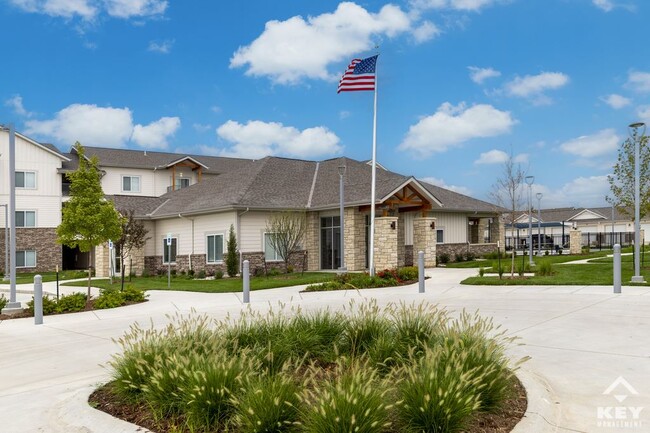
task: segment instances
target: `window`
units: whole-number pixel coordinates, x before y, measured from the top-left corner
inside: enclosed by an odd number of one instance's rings
[[[190,186],[190,179],[185,177],[177,177],[176,180],[175,185],[176,183],[176,189],[180,189],[185,188]]]
[[[15,211],[15,221],[16,227],[36,227],[36,211]]]
[[[270,241],[271,239],[271,233],[264,233],[264,252],[266,261],[278,261],[282,260],[278,253],[273,247]]]
[[[15,171],[15,184],[16,188],[29,189],[36,189],[36,172],[28,171]]]
[[[122,176],[122,192],[140,192],[140,176]]]
[[[436,232],[436,242],[439,243],[444,243],[444,230],[442,229],[437,229]]]
[[[177,254],[177,238],[172,238],[171,246],[167,246],[167,240],[165,237],[162,241],[163,247],[163,264],[171,263],[175,263]]]
[[[220,262],[223,261],[223,235],[207,235],[207,262],[210,263]]]
[[[21,268],[32,267],[36,267],[36,251],[16,251],[16,267]]]

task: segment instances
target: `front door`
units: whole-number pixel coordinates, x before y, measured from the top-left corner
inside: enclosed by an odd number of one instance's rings
[[[338,269],[340,266],[340,217],[336,216],[337,217],[325,217],[321,218],[321,269]]]

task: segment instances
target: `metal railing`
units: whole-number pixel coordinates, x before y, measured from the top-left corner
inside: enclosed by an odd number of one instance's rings
[[[612,249],[614,244],[619,244],[624,247],[633,245],[634,237],[634,232],[588,232],[582,234],[582,246],[588,246],[593,250]],[[535,233],[532,236],[533,249],[537,249],[540,241],[542,250],[558,251],[560,249],[564,249],[569,248],[570,237],[568,232],[563,235],[560,234],[548,235],[543,234],[539,235]],[[505,238],[505,244],[506,250],[526,251],[528,248],[528,236],[523,235],[519,236],[511,236]]]

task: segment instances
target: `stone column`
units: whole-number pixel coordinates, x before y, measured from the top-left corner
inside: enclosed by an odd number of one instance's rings
[[[100,277],[109,277],[110,256],[110,252],[107,244],[103,244],[96,247],[94,252],[95,264],[95,276]]]
[[[398,263],[398,232],[397,227],[398,221],[398,217],[379,217],[375,219],[375,237],[374,252],[375,270],[380,271],[387,269],[393,269],[397,267]],[[391,227],[394,222],[395,228]]]
[[[366,264],[365,249],[366,251],[365,213],[359,212],[357,207],[344,208],[344,220],[345,263],[348,270],[353,271],[359,271],[366,269]]]
[[[487,230],[489,226],[489,218],[484,217],[479,219],[478,224],[478,238],[476,243],[477,243],[481,244],[486,243],[485,237],[485,233]]]
[[[432,217],[421,217],[414,219],[413,228],[413,259],[416,264],[419,250],[424,252],[425,267],[436,267],[436,230],[435,226],[436,218]],[[434,229],[430,228],[432,223],[434,224]]]
[[[320,265],[319,260],[320,256],[319,251],[319,244],[320,220],[318,212],[307,212],[306,217],[305,243],[304,247],[308,255],[307,267],[309,271],[320,270]]]
[[[582,234],[580,230],[571,228],[570,233],[570,254],[581,254],[582,250]]]

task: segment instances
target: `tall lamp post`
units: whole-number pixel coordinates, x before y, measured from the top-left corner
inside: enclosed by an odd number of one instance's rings
[[[535,266],[532,256],[533,252],[532,241],[532,185],[534,181],[534,176],[526,176],[525,180],[528,186],[528,205],[529,225],[528,232],[529,254],[529,264],[531,268]]]
[[[635,154],[634,158],[634,178],[635,208],[635,231],[634,254],[634,274],[631,279],[631,283],[645,283],[644,277],[640,275],[640,194],[640,142],[645,138],[646,126],[644,122],[637,122],[629,125],[628,127],[630,136],[634,141],[635,148],[634,149]],[[640,138],[639,135],[639,131],[641,131]]]
[[[9,280],[10,271],[9,266],[9,249],[8,240],[9,242],[8,235],[9,226],[8,211],[8,204],[0,204],[0,207],[5,207],[5,230],[4,228],[5,236],[5,263],[3,281]]]
[[[10,297],[1,313],[10,313],[21,311],[21,303],[16,300],[16,275],[15,271],[16,265],[16,241],[15,218],[16,201],[15,192],[15,130],[13,124],[9,124],[8,128],[0,126],[0,130],[7,130],[9,134],[9,206],[10,248],[9,252],[10,256],[9,270],[10,292]]]
[[[339,179],[340,199],[340,247],[339,245],[340,253],[340,264],[339,271],[344,272],[346,271],[345,263],[344,248],[344,176],[346,172],[346,165],[338,166]]]
[[[536,197],[538,201],[538,256],[541,256],[541,200],[543,196],[544,195],[540,192],[536,193]]]

